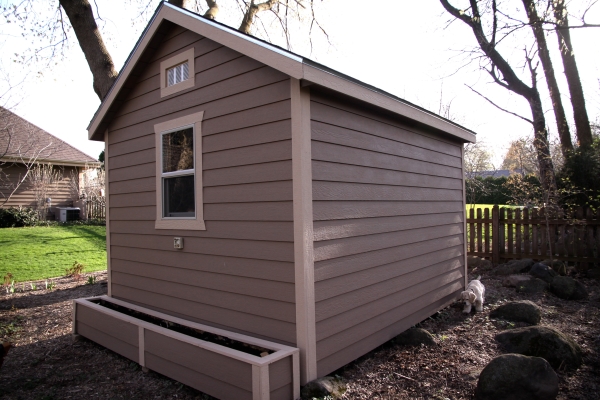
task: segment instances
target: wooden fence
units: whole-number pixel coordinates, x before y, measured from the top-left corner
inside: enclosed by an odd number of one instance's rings
[[[86,199],[85,205],[86,219],[91,219],[106,220],[106,204],[105,197],[101,196],[91,196]]]
[[[552,213],[542,208],[531,208],[515,209],[496,206],[491,208],[467,210],[467,231],[468,235],[467,254],[490,259],[495,265],[513,259],[530,258],[538,261],[550,259],[575,263],[584,270],[600,263],[600,209],[595,212],[589,209],[562,210]]]

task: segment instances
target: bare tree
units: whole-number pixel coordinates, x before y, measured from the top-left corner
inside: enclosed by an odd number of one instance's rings
[[[575,54],[570,35],[567,10],[566,5],[564,0],[553,0],[552,3],[556,20],[556,32],[562,60],[571,98],[578,141],[580,146],[584,148],[589,148],[593,142],[589,118],[587,113],[583,91],[578,69],[575,58]]]
[[[50,43],[45,47],[53,49],[49,57],[55,56],[54,50],[63,48],[69,37],[68,33],[71,27],[84,54],[93,77],[93,87],[100,100],[104,98],[112,86],[118,75],[111,56],[105,44],[100,30],[96,22],[99,13],[96,8],[96,16],[93,8],[88,0],[57,0],[52,17],[47,21],[34,23],[32,29],[34,36],[46,37]],[[288,24],[290,20],[307,21],[310,25],[310,33],[315,28],[328,36],[315,17],[314,8],[314,0],[266,0],[262,1],[228,0],[237,7],[242,16],[238,30],[247,34],[251,34],[254,26],[260,21],[259,15],[268,12],[278,23],[289,49],[291,45]],[[220,8],[217,0],[207,0],[203,3],[198,0],[170,0],[171,4],[202,13],[206,17],[213,20],[217,18]],[[21,24],[29,18],[34,18],[29,16],[34,8],[34,0],[23,0],[4,13],[4,17],[10,21]],[[151,1],[147,0],[138,0],[146,11]],[[262,30],[268,37],[267,29],[261,24]],[[39,48],[33,53],[40,54]],[[20,62],[27,63],[26,59]],[[307,20],[304,15],[309,15]]]
[[[552,162],[544,112],[540,95],[537,85],[537,74],[532,55],[526,49],[525,54],[526,64],[531,80],[531,85],[527,84],[520,79],[507,61],[500,53],[497,48],[498,40],[498,9],[496,0],[491,0],[489,11],[492,21],[490,34],[485,33],[482,23],[482,17],[477,0],[469,0],[469,9],[461,10],[451,5],[448,0],[440,0],[443,7],[456,19],[464,23],[471,29],[481,51],[489,63],[481,67],[486,70],[496,84],[508,90],[521,96],[528,102],[532,118],[520,117],[532,124],[534,131],[534,140],[542,185],[552,199],[556,198],[557,190],[555,174]]]
[[[46,218],[49,206],[49,195],[55,188],[58,182],[62,181],[62,171],[51,164],[41,164],[37,163],[29,171],[27,178],[34,193],[36,201],[36,209],[40,220],[44,221]]]
[[[559,134],[563,156],[567,156],[573,149],[569,127],[564,109],[555,74],[543,27],[543,21],[538,14],[534,0],[522,0],[537,44],[538,54],[541,61],[555,116],[557,125],[557,130]]]

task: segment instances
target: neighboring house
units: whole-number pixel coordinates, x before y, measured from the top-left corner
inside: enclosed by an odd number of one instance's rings
[[[75,302],[73,330],[149,368],[221,399],[291,399],[299,397],[299,385],[339,369],[458,299],[466,284],[465,217],[463,143],[476,141],[473,132],[426,110],[307,59],[170,4],[162,2],[88,127],[89,139],[105,142],[109,208],[107,214],[108,297]],[[164,328],[178,324],[253,344],[277,351],[264,357],[252,356]],[[141,312],[153,317],[133,318]]]
[[[27,177],[31,167],[36,164],[51,164],[62,174],[62,179],[56,184],[52,186],[48,195],[50,208],[49,218],[53,218],[54,207],[71,207],[79,197],[77,188],[80,177],[86,169],[99,167],[102,163],[42,129],[34,125],[5,108],[0,107],[0,207],[13,207],[20,206],[36,208],[36,196]]]

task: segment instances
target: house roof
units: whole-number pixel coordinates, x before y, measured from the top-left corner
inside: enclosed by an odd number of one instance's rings
[[[98,160],[86,154],[53,135],[10,111],[0,106],[0,161],[53,163],[59,165],[102,165]]]
[[[348,76],[309,59],[257,38],[247,35],[232,28],[187,10],[162,1],[129,56],[117,79],[97,110],[88,127],[88,137],[92,140],[104,141],[104,132],[106,128],[106,119],[112,106],[132,71],[163,21],[169,21],[259,61],[294,78],[338,92],[388,110],[415,121],[443,131],[465,142],[475,142],[475,132],[459,125],[436,114],[389,93]]]

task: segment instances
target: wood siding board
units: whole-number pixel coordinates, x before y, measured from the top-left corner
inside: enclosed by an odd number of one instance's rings
[[[139,128],[138,133],[143,132],[143,136],[141,135],[117,142],[112,140],[113,131],[111,129],[111,140],[108,146],[112,157],[122,155],[133,153],[147,149],[154,149],[155,145],[155,140],[153,132],[153,125],[152,130],[140,129]]]
[[[461,157],[452,156],[425,148],[400,142],[406,135],[397,135],[396,140],[384,138],[370,134],[352,130],[316,121],[312,121],[312,139],[318,141],[341,145],[343,146],[369,150],[374,152],[402,157],[457,168],[461,168]],[[332,121],[337,121],[334,117]]]
[[[281,242],[274,242],[210,238],[203,238],[187,237],[185,243],[185,248],[182,250],[173,249],[173,240],[171,236],[118,234],[113,234],[111,238],[113,245],[117,243],[123,247],[161,250],[168,251],[172,253],[181,252],[250,258],[255,259],[281,261],[293,261],[293,243]]]
[[[180,93],[176,96],[165,97],[163,101],[140,109],[113,119],[111,125],[111,131],[142,122],[153,120],[153,124],[176,118],[174,114],[182,111],[182,104],[198,106],[203,105],[206,120],[240,110],[258,106],[289,98],[289,88],[284,84],[288,82],[283,75],[268,68],[262,68],[257,70],[216,83],[207,87]],[[170,117],[156,120],[156,117],[161,115]],[[192,114],[194,110],[189,110],[186,114]]]
[[[285,181],[270,182],[247,184],[228,186],[208,187],[204,189],[204,204],[219,203],[254,202],[279,201],[293,201],[292,186],[292,182],[287,180]]]
[[[286,400],[291,399],[298,398],[298,396],[295,397],[293,393],[293,387],[291,383],[270,392],[270,400]]]
[[[293,374],[292,363],[292,357],[288,356],[277,361],[269,365],[269,388],[271,392],[275,391],[280,388],[289,385],[289,389],[291,392],[291,386]],[[287,397],[288,400],[293,397]],[[290,391],[290,395],[292,394]]]
[[[434,176],[461,179],[461,169],[457,168],[438,165],[423,161],[415,160],[397,156],[379,153],[368,150],[349,147],[325,142],[312,141],[312,156],[313,160],[332,162],[337,163],[358,165],[368,167],[401,171]]]
[[[316,303],[316,318],[318,322],[364,306],[369,303],[377,301],[395,294],[397,295],[397,299],[405,296],[408,301],[421,293],[432,291],[427,289],[432,289],[454,280],[464,277],[464,271],[459,270],[463,267],[459,256],[433,264],[425,265],[423,267],[389,279],[361,287],[355,288],[355,290],[344,292],[337,296],[324,299]],[[413,289],[412,287],[429,280],[433,280],[419,289]],[[439,285],[434,278],[444,275],[444,283]],[[376,315],[377,309],[370,309],[374,313],[369,316]],[[406,290],[406,294],[400,295],[403,290]]]
[[[137,326],[124,321],[117,320],[107,315],[87,307],[80,307],[77,308],[77,321],[81,322],[92,328],[100,331],[123,342],[136,347],[138,346],[138,330]]]
[[[347,201],[364,200],[373,200],[418,201],[429,201],[433,202],[456,201],[462,201],[463,190],[436,189],[426,188],[412,188],[408,190],[404,187],[400,186],[396,186],[354,183],[313,181],[313,198],[317,201],[322,201],[343,200]]]
[[[442,189],[457,189],[462,190],[462,183],[461,179],[425,175],[399,171],[346,164],[336,163],[313,160],[313,179],[319,181],[349,182],[358,183],[365,183],[409,187],[439,188]]]
[[[411,284],[405,284],[399,287],[400,290],[372,301],[363,303],[359,306],[340,312],[336,312],[329,317],[317,321],[318,330],[317,341],[320,341],[360,324],[377,316],[401,306],[401,305],[419,297],[425,293],[435,292],[440,288],[447,284],[463,278],[463,273],[460,265],[454,265],[445,270],[440,270],[438,264],[438,272],[441,275],[434,275],[436,272],[423,273],[422,278],[418,279],[413,277],[419,274],[412,274],[406,278],[411,279]],[[316,308],[319,309],[319,303]],[[427,279],[422,281],[420,279]]]
[[[204,208],[205,214],[205,220],[224,220],[247,221],[265,220],[274,221],[293,221],[293,210],[291,201],[283,201],[279,202],[265,202],[243,203],[232,203],[210,204],[205,204]]]
[[[284,140],[276,142],[260,144],[251,146],[220,151],[203,154],[203,170],[207,170],[230,167],[287,160],[291,160],[291,140]]]
[[[124,155],[111,157],[111,168],[116,169],[130,167],[135,166],[141,164],[154,163],[156,162],[155,155],[155,151],[152,149],[143,149],[145,150],[138,151]]]
[[[416,125],[403,119],[396,114],[381,110],[375,106],[359,101],[345,101],[338,95],[329,95],[322,92],[315,92],[311,104],[314,108],[311,118],[316,121],[338,125],[345,128],[366,133],[371,133],[383,137],[426,148],[457,157],[461,157],[460,144],[457,140],[444,137],[424,125]]]
[[[139,362],[139,351],[137,345],[135,346],[118,339],[113,336],[107,334],[101,330],[90,326],[78,320],[77,325],[77,332],[78,334],[87,338],[135,362]]]
[[[423,214],[458,212],[462,213],[462,202],[419,202],[415,201],[409,202],[387,201],[315,201],[313,204],[313,217],[315,221],[344,219],[378,217]]]
[[[120,169],[112,168],[110,169],[111,173],[109,180],[109,183],[112,182],[134,179],[146,178],[155,176],[155,171],[156,167],[154,162],[150,163],[131,166],[126,168],[118,168]]]
[[[156,189],[155,177],[149,177],[147,178],[142,178],[116,182],[110,183],[108,184],[111,194],[111,195],[147,192],[154,192]]]
[[[291,160],[285,160],[256,164],[222,168],[210,170],[204,170],[203,175],[203,187],[230,185],[290,180],[292,180],[292,165]]]
[[[196,372],[233,385],[247,391],[252,391],[252,380],[251,365],[235,359],[224,356],[196,346],[190,343],[186,343],[147,329],[145,340],[145,352],[180,365]]]
[[[427,267],[436,264],[451,260],[463,255],[463,250],[459,245],[447,249],[437,250],[414,257],[408,258],[357,272],[353,273],[349,273],[331,279],[318,281],[316,285],[318,295],[316,299],[317,302],[338,296],[342,294],[387,281]]]
[[[171,315],[180,316],[185,319],[246,334],[257,335],[280,342],[289,343],[295,343],[295,324],[272,319],[212,306],[192,301],[185,300],[120,285],[113,283],[113,297],[142,305],[151,309],[167,313]]]
[[[352,219],[345,220],[317,221],[314,222],[314,241],[330,240],[334,239],[367,235],[381,233],[415,229],[427,227],[446,225],[463,222],[463,216],[457,213],[446,213],[442,214],[414,215],[404,216]]]
[[[113,246],[113,260],[121,260],[144,264],[151,270],[148,265],[155,267],[164,267],[166,271],[171,271],[176,275],[194,274],[200,272],[206,272],[252,278],[281,282],[294,283],[293,263],[263,260],[195,254],[178,252],[174,253],[151,249],[138,249],[133,253],[127,247]],[[181,272],[177,269],[189,270],[193,272]]]
[[[333,278],[366,270],[391,263],[397,262],[429,253],[434,249],[441,251],[452,248],[458,247],[462,248],[463,239],[461,234],[452,236],[432,239],[406,245],[393,247],[375,251],[337,258],[320,261],[315,264],[315,281],[319,281]]]
[[[457,294],[452,293],[403,319],[363,339],[354,342],[347,347],[338,352],[319,360],[318,366],[319,376],[324,376],[363,355],[389,340],[419,322],[427,318],[438,310],[442,309],[449,304],[455,301]]]
[[[414,243],[430,239],[459,234],[463,232],[463,224],[450,224],[448,225],[416,229],[408,231],[401,231],[388,233],[368,235],[364,237],[354,237],[315,242],[315,261],[321,261],[327,259],[334,258],[376,250],[398,246],[403,244]]]
[[[457,297],[458,293],[463,287],[462,280],[462,273],[458,279],[453,281],[442,287],[437,287],[432,291],[388,311],[360,323],[335,335],[326,338],[317,342],[317,349],[318,359],[321,360],[357,342],[406,318],[433,303],[434,304],[439,300],[451,296]],[[427,318],[431,314],[424,316],[418,321],[413,322],[413,324],[423,319]]]
[[[291,119],[284,119],[282,120],[265,122],[260,124],[227,132],[218,133],[209,135],[203,134],[203,153],[205,154],[218,151],[267,143],[290,139],[291,123]]]
[[[146,220],[144,221],[154,220],[156,213],[156,208],[153,206],[145,206],[143,207],[139,207],[117,208],[112,209],[109,207],[111,221],[127,221]]]
[[[206,221],[207,231],[163,230],[160,231],[160,235],[165,236],[211,237],[216,238],[259,240],[289,242],[293,242],[293,235],[291,232],[292,227],[290,222],[250,221]],[[152,221],[115,221],[112,226],[112,232],[117,233],[124,233],[144,235],[155,235],[154,225]]]
[[[115,259],[113,270],[118,273],[119,279],[115,278],[117,283],[142,290],[150,290],[165,294],[166,289],[158,288],[161,282],[165,282],[165,286],[173,289],[173,296],[191,300],[189,297],[197,293],[198,298],[216,295],[219,291],[224,293],[225,299],[231,302],[238,302],[251,297],[258,299],[273,300],[284,309],[288,306],[284,303],[294,303],[293,284],[285,282],[272,281],[265,279],[259,279],[194,270],[170,267]],[[207,299],[208,304],[218,305],[211,302],[222,301],[218,299]],[[245,304],[236,304],[235,307],[245,307]],[[180,285],[182,292],[177,292],[177,285]],[[134,281],[139,278],[139,282]]]
[[[116,194],[111,194],[111,208],[129,207],[150,206],[155,206],[156,200],[156,196],[155,192],[142,192],[138,193]]]
[[[215,397],[225,399],[229,399],[252,400],[252,393],[230,384],[221,380],[215,379],[175,363],[166,360],[150,353],[146,355],[146,366],[150,369],[180,382]]]

